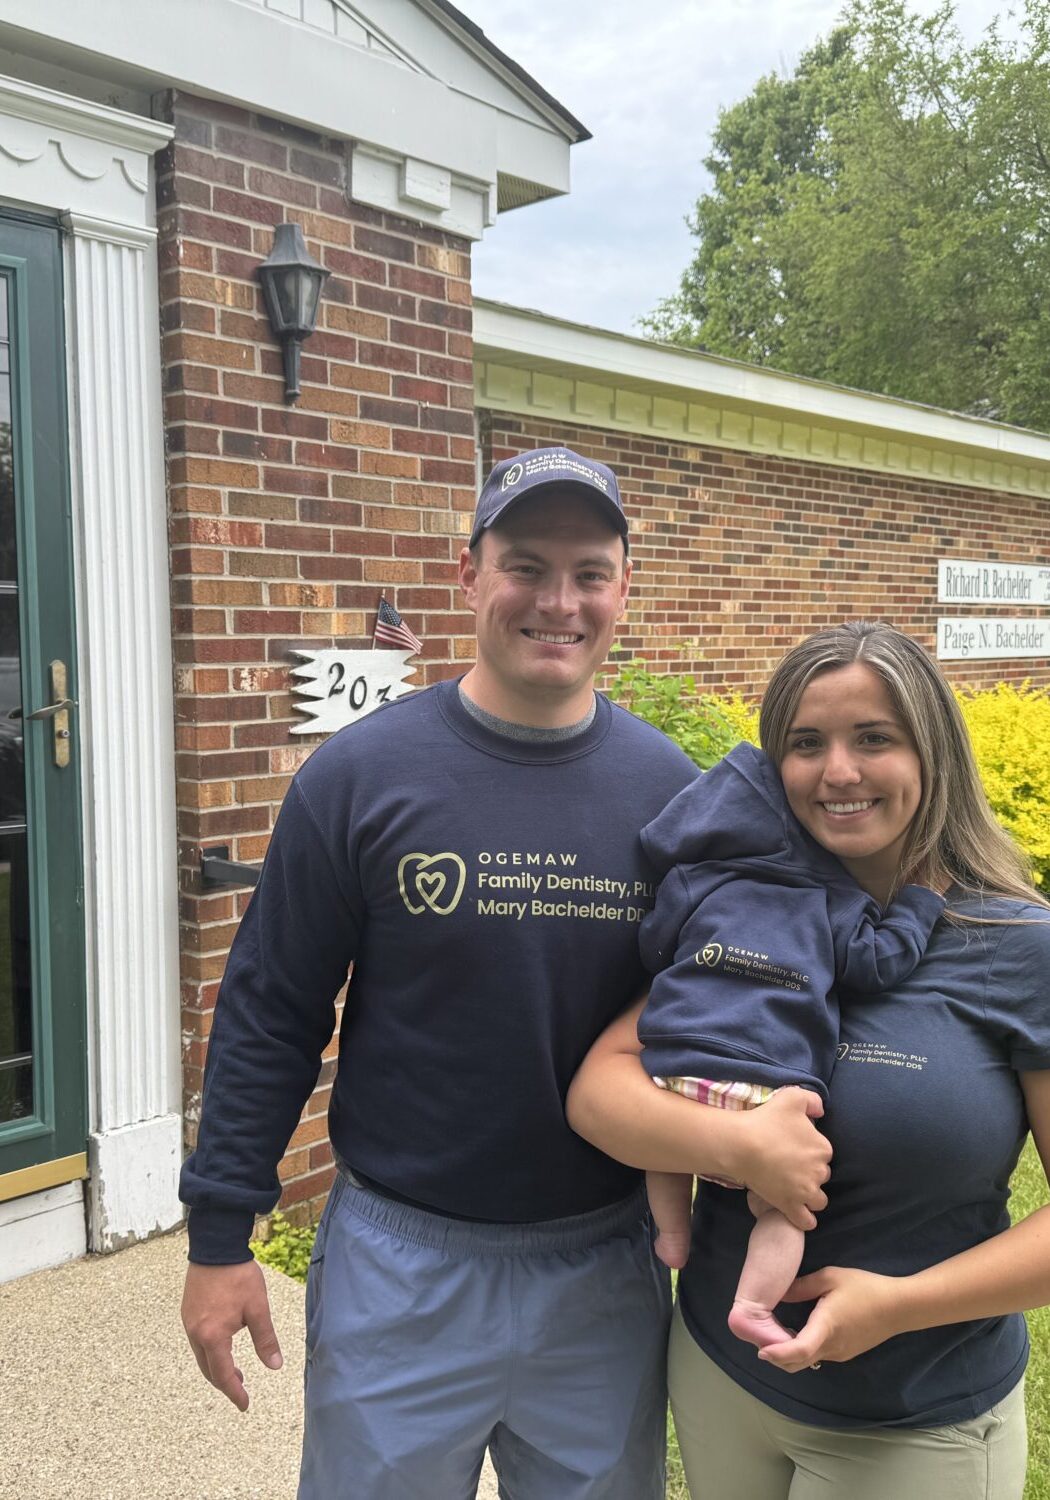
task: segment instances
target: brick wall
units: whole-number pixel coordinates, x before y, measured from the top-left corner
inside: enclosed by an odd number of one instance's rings
[[[289,733],[297,715],[290,694],[291,645],[368,647],[382,588],[425,643],[415,685],[448,675],[471,653],[472,621],[455,596],[456,560],[474,501],[475,464],[469,244],[348,202],[346,145],[219,103],[172,93],[166,100],[176,139],[158,159],[158,215],[174,644],[182,952],[181,969],[187,1129],[193,1143],[206,1042],[218,984],[247,892],[201,895],[198,871],[201,846],[229,844],[235,860],[259,861],[290,777],[318,740]],[[286,218],[301,224],[311,251],[329,270],[317,332],[303,348],[301,400],[285,406],[280,353],[266,319],[255,269],[272,248],[272,226]],[[329,1184],[331,1156],[324,1127],[334,1048],[281,1169],[285,1205],[311,1212]]]
[[[757,695],[782,652],[814,629],[849,618],[884,617],[934,648],[937,615],[1028,615],[1022,607],[937,605],[937,559],[977,557],[1050,564],[1050,504],[1032,497],[916,482],[862,471],[671,442],[484,412],[481,423],[483,465],[533,446],[562,442],[611,466],[618,475],[631,522],[635,570],[629,613],[619,638],[622,646],[671,671],[693,672],[706,687],[732,686]],[[1050,685],[1050,662],[1035,660],[942,663],[952,680],[976,685],[1027,678]]]

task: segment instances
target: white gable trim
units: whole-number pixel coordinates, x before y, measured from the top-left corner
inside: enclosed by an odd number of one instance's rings
[[[425,0],[372,0],[338,5],[338,11],[380,39],[383,48],[363,46],[304,20],[306,0],[93,0],[91,5],[70,5],[67,0],[4,0],[0,21],[0,46],[146,92],[171,87],[235,103],[356,144],[371,158],[396,161],[398,182],[406,162],[409,177],[419,179],[417,164],[444,174],[475,200],[447,218],[409,196],[375,189],[376,170],[363,173],[374,194],[363,200],[476,238],[489,220],[492,191],[501,176],[521,180],[535,199],[568,192],[571,130],[565,121]],[[413,15],[419,30],[419,47],[410,46],[406,28]],[[434,65],[420,61],[430,42]],[[484,97],[474,95],[470,73]]]

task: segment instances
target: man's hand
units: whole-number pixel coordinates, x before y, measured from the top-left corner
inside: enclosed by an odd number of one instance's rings
[[[734,1176],[780,1211],[796,1226],[808,1231],[816,1226],[815,1214],[828,1205],[823,1186],[830,1176],[831,1143],[811,1123],[825,1113],[820,1097],[812,1090],[793,1087],[781,1090],[766,1105],[740,1114],[740,1144]]]
[[[215,1266],[190,1263],[187,1271],[181,1311],[183,1324],[199,1368],[207,1380],[230,1399],[240,1411],[248,1410],[249,1400],[241,1371],[233,1364],[232,1337],[243,1327],[248,1327],[258,1359],[270,1369],[280,1369],[283,1361],[271,1318],[264,1278],[260,1266],[253,1260],[248,1262]]]
[[[903,1280],[852,1268],[830,1267],[797,1279],[783,1300],[789,1303],[818,1299],[805,1325],[792,1340],[761,1350],[758,1357],[791,1374],[825,1361],[847,1361],[902,1331]]]

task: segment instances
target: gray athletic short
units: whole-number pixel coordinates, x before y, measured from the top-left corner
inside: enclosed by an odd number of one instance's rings
[[[670,1301],[667,1271],[652,1256],[644,1194],[588,1215],[531,1225],[479,1224],[447,1219],[379,1197],[346,1174],[338,1178],[321,1221],[308,1281],[305,1434],[298,1500],[473,1500],[486,1446],[491,1452],[504,1500],[662,1500],[664,1492],[665,1364]]]

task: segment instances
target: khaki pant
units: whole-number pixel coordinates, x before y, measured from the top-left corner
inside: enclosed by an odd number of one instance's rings
[[[689,1334],[676,1307],[670,1340],[669,1380],[672,1409],[692,1500],[1022,1500],[1027,1454],[1023,1381],[986,1413],[951,1427],[830,1429],[805,1424],[780,1415],[734,1383],[703,1352]]]

